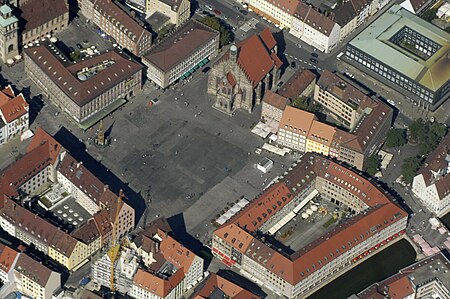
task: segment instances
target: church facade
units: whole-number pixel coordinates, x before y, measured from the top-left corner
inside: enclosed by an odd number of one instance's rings
[[[258,35],[254,35],[237,45],[232,45],[229,50],[224,55],[211,69],[208,79],[208,94],[215,97],[214,108],[229,114],[238,109],[244,109],[251,113],[254,106],[261,103],[261,100],[267,90],[271,89],[274,84],[279,79],[282,63],[280,59],[277,55],[277,43],[269,29],[267,28]]]

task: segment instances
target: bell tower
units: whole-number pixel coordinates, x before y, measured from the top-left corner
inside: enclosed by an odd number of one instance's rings
[[[12,14],[12,10],[7,4],[3,4],[5,5],[0,6],[0,59],[5,63],[8,59],[12,59],[19,54],[18,47],[18,19]]]

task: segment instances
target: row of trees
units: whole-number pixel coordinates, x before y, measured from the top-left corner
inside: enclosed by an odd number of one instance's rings
[[[220,32],[220,47],[222,47],[230,43],[233,39],[233,34],[229,26],[219,18],[212,16],[207,16],[200,20],[200,22],[211,28]]]

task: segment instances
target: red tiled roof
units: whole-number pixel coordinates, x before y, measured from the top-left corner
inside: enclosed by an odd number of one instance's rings
[[[265,28],[259,35],[261,39],[266,46],[268,50],[273,50],[277,43],[272,33],[269,28]]]
[[[228,72],[227,75],[227,80],[229,84],[233,87],[237,84],[235,83],[237,83],[235,78],[231,72]]]
[[[388,293],[391,299],[403,299],[415,293],[413,286],[407,276],[405,276],[401,278],[393,281],[388,284]]]
[[[288,203],[291,201],[293,196],[285,184],[280,182],[281,183],[276,183],[267,189],[258,199],[258,200],[251,203],[238,215],[234,218],[232,220],[235,224],[250,231],[255,231],[261,226],[274,214],[284,207]]]
[[[7,168],[0,174],[0,192],[5,196],[17,196],[17,189],[36,174],[44,169],[48,166],[54,163],[61,149],[61,145],[55,141],[55,140],[42,130],[38,128],[37,132],[29,146],[25,155]],[[48,141],[44,137],[49,137]]]
[[[6,245],[2,244],[0,244],[0,270],[6,273],[8,273],[11,269],[14,262],[16,258],[19,253],[14,250]]]
[[[295,167],[278,182],[266,191],[243,210],[229,221],[216,230],[215,234],[241,253],[253,258],[255,262],[266,268],[273,273],[294,285],[301,281],[359,243],[375,234],[379,231],[406,217],[407,213],[395,205],[388,199],[386,194],[371,182],[339,164],[315,154],[306,153]],[[369,206],[365,213],[357,215],[345,223],[299,250],[291,256],[284,255],[263,243],[248,233],[257,230],[259,226],[258,221],[254,226],[255,217],[261,215],[263,207],[267,206],[268,198],[280,185],[292,190],[296,187],[296,192],[301,192],[309,181],[314,180],[317,175],[349,191]],[[282,195],[276,194],[272,201],[280,200]],[[241,225],[247,224],[246,229]]]
[[[4,118],[7,124],[19,118],[28,112],[28,108],[29,106],[22,94],[15,96],[14,92],[11,86],[7,86],[7,87],[3,89],[0,93],[0,111]]]
[[[273,68],[278,66],[281,61],[278,57],[274,58],[273,53],[264,42],[261,37],[255,34],[243,41],[238,46],[238,62],[252,83],[253,87],[256,87],[262,80]],[[265,33],[266,36],[269,33]]]
[[[241,287],[227,279],[212,272],[207,279],[203,284],[200,290],[195,293],[192,298],[194,299],[198,299],[217,298],[215,297],[209,297],[218,289],[222,291],[224,295],[231,299],[259,299],[262,298]]]
[[[300,1],[298,0],[267,0],[267,2],[271,3],[276,6],[280,8],[291,15],[293,15]]]
[[[100,233],[94,219],[89,219],[86,223],[79,228],[74,231],[71,235],[75,238],[81,241],[86,244],[90,244],[94,241],[98,239],[100,237]]]
[[[164,279],[153,274],[145,271],[139,268],[133,279],[133,284],[141,288],[162,298],[164,298],[184,279],[185,275],[183,269],[179,269],[171,276],[167,279]]]

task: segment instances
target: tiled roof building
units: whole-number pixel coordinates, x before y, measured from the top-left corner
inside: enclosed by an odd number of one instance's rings
[[[75,63],[70,63],[53,43],[45,42],[38,46],[29,47],[25,52],[25,72],[30,78],[54,104],[61,108],[77,121],[81,123],[93,118],[100,112],[115,108],[122,103],[123,99],[129,98],[139,93],[142,85],[142,66],[127,55],[121,51],[112,50]]]
[[[152,33],[136,21],[133,17],[129,15],[111,0],[81,0],[79,3],[81,12],[87,19],[91,21],[97,26],[106,34],[114,38],[120,46],[127,49],[136,56],[142,56],[149,50],[152,45]]]
[[[19,255],[19,253],[6,245],[2,244],[0,244],[0,281],[2,284],[6,284],[14,281],[14,275],[13,270],[18,259]]]
[[[32,244],[41,251],[70,270],[75,269],[87,262],[89,257],[110,241],[112,227],[118,214],[117,232],[119,236],[126,234],[134,227],[134,210],[122,200],[119,207],[117,197],[107,186],[102,183],[87,169],[66,152],[59,143],[43,130],[38,128],[23,157],[5,169],[0,175],[0,211],[1,227],[9,234],[28,244]],[[44,218],[21,205],[22,201],[28,196],[35,196],[38,189],[42,193],[42,188],[46,188],[39,198],[40,203],[47,201],[51,198],[55,197],[57,201],[65,201],[58,213]],[[75,208],[84,215],[85,219],[71,209]],[[57,197],[55,192],[61,192],[67,194]],[[76,202],[69,207],[66,202]],[[116,213],[118,207],[120,211]]]
[[[283,63],[277,55],[277,43],[270,30],[267,28],[258,35],[253,35],[235,46],[233,45],[213,67],[209,73],[208,82],[208,94],[215,96],[215,102],[214,107],[226,113],[230,113],[236,109],[245,109],[251,112],[255,104],[259,104],[266,91],[271,88],[272,83],[277,81],[279,77],[281,67]]]
[[[434,152],[428,156],[423,166],[413,180],[412,189],[413,194],[421,200],[430,211],[440,217],[446,214],[450,211],[450,135],[448,132],[446,136],[441,142]]]
[[[237,267],[242,274],[251,280],[270,288],[279,294],[291,298],[305,298],[335,276],[354,263],[359,262],[404,233],[408,214],[392,202],[387,193],[374,183],[340,164],[314,154],[305,154],[300,160],[250,204],[214,232],[212,246],[214,256],[230,267]],[[260,236],[275,234],[278,229],[295,216],[306,203],[319,193],[323,198],[334,202],[348,209],[354,216],[315,240],[305,244],[293,254]]]
[[[211,273],[207,279],[202,283],[190,298],[191,299],[212,299],[219,298],[242,299],[260,299],[261,297],[249,291],[227,279],[215,273]]]
[[[128,291],[131,296],[138,299],[151,298],[180,298],[185,291],[199,282],[203,275],[203,259],[194,254],[193,252],[174,239],[172,231],[168,223],[164,218],[160,218],[148,225],[135,239],[131,245],[131,249],[135,251],[137,256],[139,256],[146,268],[139,268],[133,278],[131,287]]]
[[[13,138],[17,136],[29,128],[29,106],[23,95],[21,93],[16,96],[12,87],[9,85],[0,92],[0,145],[7,142]]]
[[[380,282],[375,283],[351,298],[368,299],[400,298],[405,299],[434,298],[439,298],[446,299],[450,298],[450,261],[445,255],[440,252],[439,253],[421,260],[409,266],[402,269],[397,273],[390,277]]]
[[[147,66],[147,76],[154,84],[160,88],[166,88],[173,83],[184,78],[208,60],[216,56],[218,52],[220,34],[215,30],[197,21],[193,20],[184,24],[169,36],[156,45],[142,58],[142,62]]]

